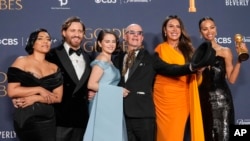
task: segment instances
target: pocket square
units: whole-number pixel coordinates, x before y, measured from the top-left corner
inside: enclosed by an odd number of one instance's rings
[[[137,94],[144,95],[145,93],[146,92],[142,92],[138,91]]]

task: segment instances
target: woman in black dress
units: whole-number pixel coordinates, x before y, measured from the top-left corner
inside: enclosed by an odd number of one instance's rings
[[[45,56],[49,51],[51,47],[51,39],[49,33],[44,29],[40,29],[31,33],[25,50],[30,54],[26,56],[21,56],[17,58],[8,70],[7,74],[8,76],[8,96],[13,99],[14,107],[15,105],[14,120],[14,128],[20,141],[55,141],[56,130],[55,125],[55,120],[54,109],[51,104],[60,102],[62,98],[62,85],[63,81],[62,76],[60,70],[56,65],[49,62],[45,60]]]
[[[203,119],[205,137],[206,141],[228,141],[230,136],[229,135],[229,126],[234,123],[234,109],[231,92],[227,83],[227,81],[232,84],[235,83],[239,73],[241,65],[241,61],[238,60],[234,66],[233,63],[233,56],[230,48],[221,46],[216,42],[215,38],[217,34],[216,26],[214,20],[210,17],[204,17],[199,22],[199,27],[202,38],[208,41],[211,41],[213,49],[216,51],[216,58],[213,64],[208,67],[202,72],[203,77],[203,81],[199,88],[200,97]],[[242,42],[241,47],[247,50],[246,45]],[[239,47],[236,45],[236,51],[238,52]]]

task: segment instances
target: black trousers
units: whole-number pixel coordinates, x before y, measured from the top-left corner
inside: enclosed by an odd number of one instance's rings
[[[126,125],[128,137],[128,141],[155,141],[155,137],[156,127],[155,118],[126,118]]]
[[[64,127],[58,126],[56,129],[56,141],[82,141],[83,139],[83,137],[85,130],[84,128],[80,128],[68,127]]]

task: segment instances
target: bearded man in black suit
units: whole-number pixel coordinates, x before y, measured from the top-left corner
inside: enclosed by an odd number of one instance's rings
[[[85,33],[85,26],[81,20],[77,17],[69,17],[63,24],[61,30],[62,35],[63,39],[63,43],[59,46],[51,50],[46,59],[51,62],[56,63],[61,70],[63,77],[64,81],[63,88],[63,95],[62,102],[53,106],[55,107],[56,119],[57,133],[56,135],[57,141],[82,141],[83,137],[85,131],[89,116],[88,111],[88,93],[87,84],[91,69],[89,65],[91,60],[88,54],[83,51],[80,47]]]

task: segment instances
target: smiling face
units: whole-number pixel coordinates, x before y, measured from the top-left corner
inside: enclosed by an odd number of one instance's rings
[[[170,41],[178,41],[181,35],[181,27],[179,21],[176,19],[172,19],[168,21],[164,28],[164,32],[165,34],[167,39],[165,40]]]
[[[143,35],[143,31],[140,25],[136,24],[132,24],[130,25],[126,28],[126,29],[124,37],[124,39],[127,43],[128,47],[128,51],[132,50],[136,50],[142,47],[142,43],[144,38]]]
[[[48,33],[46,32],[39,32],[39,33],[36,40],[35,41],[33,46],[34,52],[47,53],[48,53],[51,47],[51,39]]]
[[[79,48],[80,45],[83,39],[84,35],[84,33],[82,25],[80,22],[72,22],[70,26],[65,30],[62,31],[62,33],[66,42],[71,46],[69,47],[75,48]]]
[[[202,21],[200,24],[200,32],[202,37],[206,40],[210,41],[214,40],[217,34],[217,32],[215,24],[212,20],[207,19],[207,20]]]
[[[105,33],[102,40],[98,41],[98,45],[102,48],[102,52],[109,54],[111,54],[115,51],[117,43],[117,39],[116,38],[113,34],[107,33]]]

